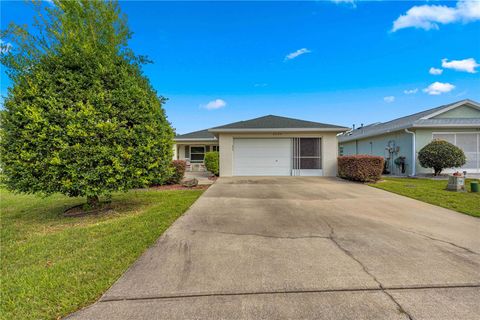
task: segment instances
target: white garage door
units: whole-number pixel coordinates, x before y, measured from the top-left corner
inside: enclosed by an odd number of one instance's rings
[[[233,163],[235,176],[291,176],[291,139],[234,139],[234,158]]]

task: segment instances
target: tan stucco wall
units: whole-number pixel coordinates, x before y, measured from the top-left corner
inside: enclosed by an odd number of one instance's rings
[[[282,138],[305,137],[315,137],[322,138],[322,167],[324,176],[336,176],[337,172],[338,141],[335,132],[267,132],[263,133],[219,133],[220,159],[220,176],[233,176],[233,140],[236,138]]]

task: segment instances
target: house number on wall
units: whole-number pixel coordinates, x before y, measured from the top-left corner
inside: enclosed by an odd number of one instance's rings
[[[271,134],[274,136],[280,136],[283,134],[279,132],[275,132]]]

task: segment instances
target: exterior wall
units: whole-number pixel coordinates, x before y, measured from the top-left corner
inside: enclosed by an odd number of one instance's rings
[[[433,128],[435,129],[416,129],[416,151],[417,155],[419,151],[427,144],[432,141],[433,137],[433,133],[444,132],[454,133],[467,132],[480,132],[480,127],[479,129],[469,128],[457,128],[439,129]],[[427,168],[423,168],[420,164],[418,160],[418,156],[417,156],[416,169],[418,174],[428,174],[433,173],[432,169]],[[445,172],[449,172],[453,170],[445,170]]]
[[[193,141],[181,141],[180,143],[178,140],[174,146],[174,160],[185,160],[185,147],[186,145],[191,146],[210,146],[219,145],[219,141],[202,141],[194,140],[196,141],[191,140]]]
[[[263,133],[219,133],[220,159],[220,176],[233,176],[233,143],[235,138],[274,138],[313,137],[322,138],[322,167],[324,176],[336,176],[337,172],[337,165],[338,143],[335,132],[268,132]]]
[[[412,158],[412,135],[402,131],[399,131],[391,133],[347,142],[341,142],[340,145],[343,149],[343,155],[354,155],[363,154],[379,156],[386,158],[389,156],[386,148],[390,142],[395,144],[396,147],[399,147],[398,153],[395,153],[389,164],[390,172],[396,175],[402,175],[401,170],[392,161],[398,157],[403,156],[406,158],[405,175],[411,174]]]
[[[462,106],[449,111],[445,112],[434,117],[432,118],[480,118],[480,111],[477,109],[467,106]]]

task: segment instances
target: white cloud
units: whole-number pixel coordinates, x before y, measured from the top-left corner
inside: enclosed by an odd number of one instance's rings
[[[387,96],[382,99],[387,103],[393,103],[395,101],[395,97],[393,96]]]
[[[439,69],[432,67],[429,69],[429,73],[433,75],[441,75],[443,73],[443,69]]]
[[[286,55],[284,60],[287,61],[287,60],[291,60],[298,57],[299,56],[308,53],[312,52],[308,49],[306,48],[302,48],[298,50],[297,50],[294,52],[290,53]]]
[[[470,59],[458,60],[453,60],[449,62],[448,59],[442,59],[442,67],[444,68],[453,69],[457,71],[462,71],[470,73],[474,73],[478,72],[475,69],[480,66],[480,64],[477,63],[474,58],[468,58]]]
[[[416,94],[418,92],[418,88],[414,88],[416,89],[404,90],[404,93],[408,95],[412,94]]]
[[[466,1],[458,1],[455,7],[450,7],[442,5],[428,5],[414,6],[407,11],[405,15],[400,15],[393,23],[392,31],[394,32],[404,28],[414,27],[426,30],[439,29],[439,24],[446,24],[458,22],[465,23],[480,20],[480,1],[476,0],[470,0]]]
[[[220,99],[216,99],[209,102],[205,105],[200,106],[208,110],[214,110],[222,108],[226,106],[227,104],[224,100]]]
[[[451,91],[455,88],[455,86],[449,83],[433,82],[435,83],[430,84],[427,88],[423,89],[424,92],[430,95],[439,95],[443,93],[447,93]]]

